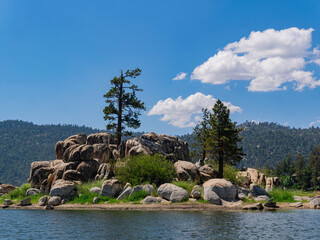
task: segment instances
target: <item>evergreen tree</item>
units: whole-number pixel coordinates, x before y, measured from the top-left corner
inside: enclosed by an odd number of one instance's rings
[[[205,143],[208,126],[209,118],[209,113],[207,109],[202,109],[203,114],[203,118],[201,122],[194,127],[193,132],[195,140],[195,142],[192,146],[199,150],[197,155],[196,153],[196,157],[200,157],[202,161],[204,161],[206,157],[206,150]]]
[[[104,115],[104,119],[109,122],[106,126],[106,130],[115,130],[117,139],[117,146],[121,145],[121,139],[122,135],[131,135],[132,133],[124,130],[127,128],[133,128],[135,129],[139,127],[141,123],[138,118],[140,115],[140,110],[145,110],[144,103],[139,100],[136,96],[136,91],[143,91],[136,85],[131,83],[128,79],[129,78],[133,79],[137,77],[141,74],[141,70],[137,68],[133,70],[127,70],[125,74],[121,71],[120,77],[114,77],[111,81],[111,89],[104,95],[105,101],[108,105],[103,109]]]
[[[297,156],[297,159],[294,163],[295,172],[296,176],[296,180],[297,182],[302,183],[303,179],[305,164],[304,158],[302,154],[299,153]]]
[[[320,166],[320,145],[319,145],[315,147],[314,148],[309,158],[308,164],[310,167],[312,174],[312,180],[311,178],[312,183],[315,188],[319,187]]]
[[[220,100],[217,100],[212,110],[212,113],[205,111],[203,112],[208,114],[204,116],[203,121],[207,127],[204,134],[205,138],[204,144],[208,155],[217,161],[219,166],[218,173],[218,178],[223,178],[223,166],[224,162],[231,164],[235,164],[241,160],[244,155],[242,151],[242,147],[238,147],[238,142],[242,141],[239,135],[242,129],[236,128],[236,123],[231,121],[229,117],[230,111]]]

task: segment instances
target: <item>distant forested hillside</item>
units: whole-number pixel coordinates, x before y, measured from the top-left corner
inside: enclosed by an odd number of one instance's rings
[[[257,123],[246,122],[238,126],[244,129],[240,136],[244,138],[240,144],[246,154],[245,158],[240,162],[239,166],[254,167],[261,167],[268,165],[275,168],[278,163],[286,158],[289,154],[294,158],[300,152],[306,159],[310,154],[315,146],[320,144],[320,128],[297,129],[283,126],[273,123],[263,123],[255,124]],[[179,137],[188,142],[191,149],[194,142],[194,138],[193,134],[187,134]]]
[[[54,147],[56,142],[60,140],[64,140],[67,137],[81,132],[87,134],[100,131],[101,130],[93,129],[88,127],[72,125],[36,125],[32,123],[21,121],[15,121],[10,120],[6,121],[0,122],[0,183],[8,183],[16,185],[19,185],[27,181],[30,169],[31,162],[36,161],[46,161],[55,159]]]

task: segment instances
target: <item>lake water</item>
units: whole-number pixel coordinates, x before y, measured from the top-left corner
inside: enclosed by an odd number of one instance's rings
[[[267,212],[232,212],[212,211],[208,212],[200,211],[107,211],[54,211],[32,210],[0,210],[0,239],[320,239],[320,210],[298,210]]]

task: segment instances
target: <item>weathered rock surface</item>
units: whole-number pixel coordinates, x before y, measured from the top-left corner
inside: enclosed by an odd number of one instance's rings
[[[142,200],[141,201],[142,204],[147,204],[160,203],[163,199],[159,197],[148,196]]]
[[[263,208],[263,207],[262,203],[258,203],[254,204],[248,205],[242,207],[243,210],[262,210]]]
[[[239,171],[238,173],[238,177],[242,177],[243,179],[243,184],[244,186],[248,186],[253,183],[256,184],[264,184],[266,181],[265,175],[257,170],[258,169],[248,168],[247,167],[246,171]]]
[[[87,138],[85,134],[81,133],[80,134],[74,135],[69,137],[63,141],[58,141],[55,146],[55,150],[56,158],[59,159],[63,159],[64,153],[66,149],[73,145],[78,144],[86,144]]]
[[[48,205],[55,206],[56,206],[60,205],[61,201],[61,197],[59,196],[51,196],[48,201]]]
[[[303,206],[302,202],[293,202],[295,203],[290,203],[289,206],[291,207],[298,208],[303,207]]]
[[[40,198],[38,202],[38,205],[41,206],[45,206],[47,204],[48,200],[48,196],[44,196]]]
[[[184,181],[189,181],[187,180],[196,181],[200,182],[200,173],[196,166],[192,162],[184,161],[177,161],[174,165],[174,166],[178,179]]]
[[[269,197],[265,195],[260,195],[256,197],[253,199],[256,201],[268,201],[269,199]]]
[[[105,179],[108,180],[106,179],[111,179],[114,175],[114,170],[111,164],[107,163],[102,163],[99,167],[98,172],[97,170],[97,175],[95,176],[95,180]]]
[[[144,134],[139,138],[133,138],[126,141],[125,152],[126,156],[133,156],[141,153],[149,155],[152,155],[156,153],[164,155],[165,157],[174,162],[178,160],[189,161],[191,160],[189,153],[188,144],[179,139],[179,138],[167,135],[158,135],[153,132]]]
[[[182,188],[170,183],[166,183],[161,185],[160,186],[158,189],[158,195],[167,200],[174,202],[180,202],[183,200],[188,198],[188,191]]]
[[[98,161],[100,164],[103,163],[108,163],[110,160],[112,156],[112,150],[108,145],[104,144],[93,144],[93,158],[98,159]]]
[[[31,204],[31,199],[32,198],[28,197],[22,200],[21,201],[19,205],[22,206],[30,206]]]
[[[237,197],[237,191],[234,185],[229,181],[225,179],[213,179],[206,181],[203,185],[204,189],[204,193],[211,191],[215,192],[220,198],[226,201],[236,201]]]
[[[76,187],[76,183],[71,181],[59,180],[57,180],[53,185],[50,191],[50,196],[58,196],[62,198],[63,199],[69,199],[75,196],[77,192]]]
[[[140,185],[134,186],[129,196],[130,196],[138,192],[143,191],[147,193],[149,195],[155,192],[155,191],[154,187],[150,184],[145,184],[147,185]]]
[[[316,197],[317,198],[314,198],[310,201],[308,205],[309,205],[310,208],[315,209],[317,208],[318,210],[320,207],[320,198]]]
[[[222,201],[221,199],[213,189],[209,186],[205,187],[204,188],[204,200],[205,200],[212,204],[218,205],[222,205]]]
[[[265,204],[264,202],[264,206],[270,208],[278,208],[278,206],[277,206],[275,201],[274,203],[274,198],[270,198]],[[261,197],[260,195],[259,197]]]
[[[117,200],[121,200],[127,197],[131,194],[132,190],[132,187],[129,186],[125,188],[124,189],[119,195],[117,199]]]
[[[110,180],[108,180],[103,183],[100,195],[103,196],[113,197],[117,197],[120,193],[122,189],[121,184],[118,180],[114,179]]]
[[[93,193],[100,194],[101,190],[101,188],[99,187],[93,187],[90,189],[90,193]]]
[[[238,198],[241,200],[243,200],[248,196],[243,193],[238,193]]]
[[[250,190],[253,197],[255,198],[261,195],[265,195],[269,197],[270,199],[270,195],[262,188],[255,184],[251,184],[250,186]]]
[[[98,144],[106,144],[104,145],[116,144],[115,136],[109,133],[93,133],[95,134],[90,134],[87,138],[87,144],[91,145]]]
[[[218,174],[218,173],[211,165],[207,165],[207,164],[199,168],[200,176],[202,182],[205,182],[211,179],[216,178],[217,178]]]
[[[195,185],[192,190],[190,194],[191,197],[196,199],[200,199],[203,191],[203,187],[199,185]]]
[[[273,191],[271,190],[275,187],[279,187],[280,185],[280,181],[278,177],[270,177],[266,178],[266,188],[265,186],[266,191]]]
[[[27,190],[25,195],[28,196],[34,195],[38,195],[40,192],[40,190],[36,188],[31,188]]]
[[[63,161],[66,162],[84,161],[88,161],[93,159],[93,148],[91,145],[81,144],[83,145],[76,144],[67,148],[64,153],[63,157]]]
[[[4,184],[0,184],[0,194],[6,194],[16,189],[18,187],[12,186],[14,185]]]

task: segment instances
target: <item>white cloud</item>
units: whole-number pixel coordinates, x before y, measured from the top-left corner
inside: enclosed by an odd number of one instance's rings
[[[304,71],[307,64],[306,58],[313,57],[315,63],[320,63],[320,58],[315,57],[319,52],[318,48],[311,51],[313,28],[307,29],[290,28],[279,31],[273,29],[269,29],[262,32],[252,32],[248,38],[243,38],[239,41],[228,44],[225,48],[194,69],[190,79],[197,79],[204,83],[219,84],[225,84],[232,80],[245,80],[250,81],[248,88],[249,91],[266,91],[287,90],[286,84],[290,82],[295,83],[295,89],[300,91],[306,87],[314,88],[320,85],[320,81],[315,79],[312,72]]]
[[[187,74],[188,73],[182,72],[181,72],[178,74],[177,75],[174,79],[173,77],[173,80],[182,80],[186,78]]]
[[[148,112],[148,116],[155,115],[164,115],[161,119],[163,121],[168,121],[171,125],[182,128],[189,127],[194,127],[199,120],[201,120],[200,114],[202,113],[202,108],[212,109],[217,99],[216,99],[211,95],[205,95],[199,92],[195,93],[196,94],[191,95],[184,99],[181,96],[176,99],[168,98],[166,100],[162,100],[158,101],[156,105]],[[233,105],[229,102],[223,102],[230,110],[231,113],[237,112],[241,112],[241,108],[237,106]]]
[[[309,127],[313,127],[312,126],[320,124],[320,120],[316,120],[316,121],[310,123],[309,126]]]

